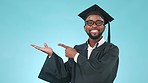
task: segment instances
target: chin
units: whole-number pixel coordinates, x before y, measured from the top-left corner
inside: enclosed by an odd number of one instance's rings
[[[102,35],[102,33],[98,34],[99,35],[94,36],[89,33],[87,33],[90,39],[91,37],[92,40],[96,40],[99,39]]]

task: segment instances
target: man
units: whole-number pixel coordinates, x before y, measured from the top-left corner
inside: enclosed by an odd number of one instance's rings
[[[109,42],[106,42],[102,34],[104,31],[106,27],[105,25],[113,20],[113,18],[97,5],[94,5],[92,6],[81,13],[79,15],[85,22],[84,28],[89,37],[87,42],[80,45],[76,45],[74,48],[67,46],[63,44],[57,44],[65,48],[65,54],[67,58],[69,58],[67,62],[65,64],[62,59],[62,58],[57,55],[57,54],[53,52],[52,48],[48,47],[48,46],[46,43],[44,44],[45,48],[40,47],[33,44],[31,45],[35,48],[44,52],[48,54],[48,56],[41,71],[39,75],[39,79],[40,78],[47,81],[51,83],[113,83],[114,79],[115,79],[118,67],[119,58],[118,57],[119,52],[118,47],[113,44]],[[109,41],[110,41],[110,35],[109,37]],[[111,30],[109,29],[108,29],[109,31]]]

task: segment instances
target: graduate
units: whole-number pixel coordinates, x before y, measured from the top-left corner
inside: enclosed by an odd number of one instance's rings
[[[115,80],[118,68],[119,59],[118,54],[119,56],[119,50],[117,46],[111,43],[110,42],[110,23],[113,19],[114,20],[110,15],[97,5],[95,4],[82,12],[77,16],[79,16],[83,19],[85,23],[84,28],[85,32],[87,33],[89,38],[88,37],[87,41],[80,45],[75,45],[73,49],[72,47],[62,44],[57,44],[60,46],[64,48],[65,48],[65,54],[68,59],[68,61],[64,63],[61,57],[59,56],[54,52],[53,51],[51,47],[47,47],[49,46],[45,43],[44,46],[46,47],[40,47],[33,44],[31,44],[31,46],[48,54],[48,55],[39,75],[39,78],[49,82],[52,83],[113,83],[114,79]],[[105,39],[102,35],[106,28],[106,25],[108,25],[108,41],[105,41]]]

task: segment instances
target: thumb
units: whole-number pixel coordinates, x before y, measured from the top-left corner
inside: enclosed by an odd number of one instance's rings
[[[71,47],[68,46],[63,44],[59,44],[57,45],[65,48],[66,49]]]
[[[48,46],[47,43],[44,43],[45,48],[49,47]]]

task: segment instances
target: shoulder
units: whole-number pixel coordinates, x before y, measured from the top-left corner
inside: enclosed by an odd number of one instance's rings
[[[82,49],[80,50],[85,49],[87,48],[87,43],[81,43],[83,44],[75,45],[74,48],[77,49]]]
[[[119,53],[119,49],[118,46],[112,43],[106,42],[106,46],[104,51],[109,52],[117,53],[118,54]]]
[[[106,44],[107,48],[111,48],[109,49],[115,48],[119,49],[118,46],[112,43],[106,42]]]
[[[119,50],[118,46],[112,43],[106,42],[105,41],[105,46],[104,44],[105,48],[104,51],[108,52],[109,51],[119,52]]]

